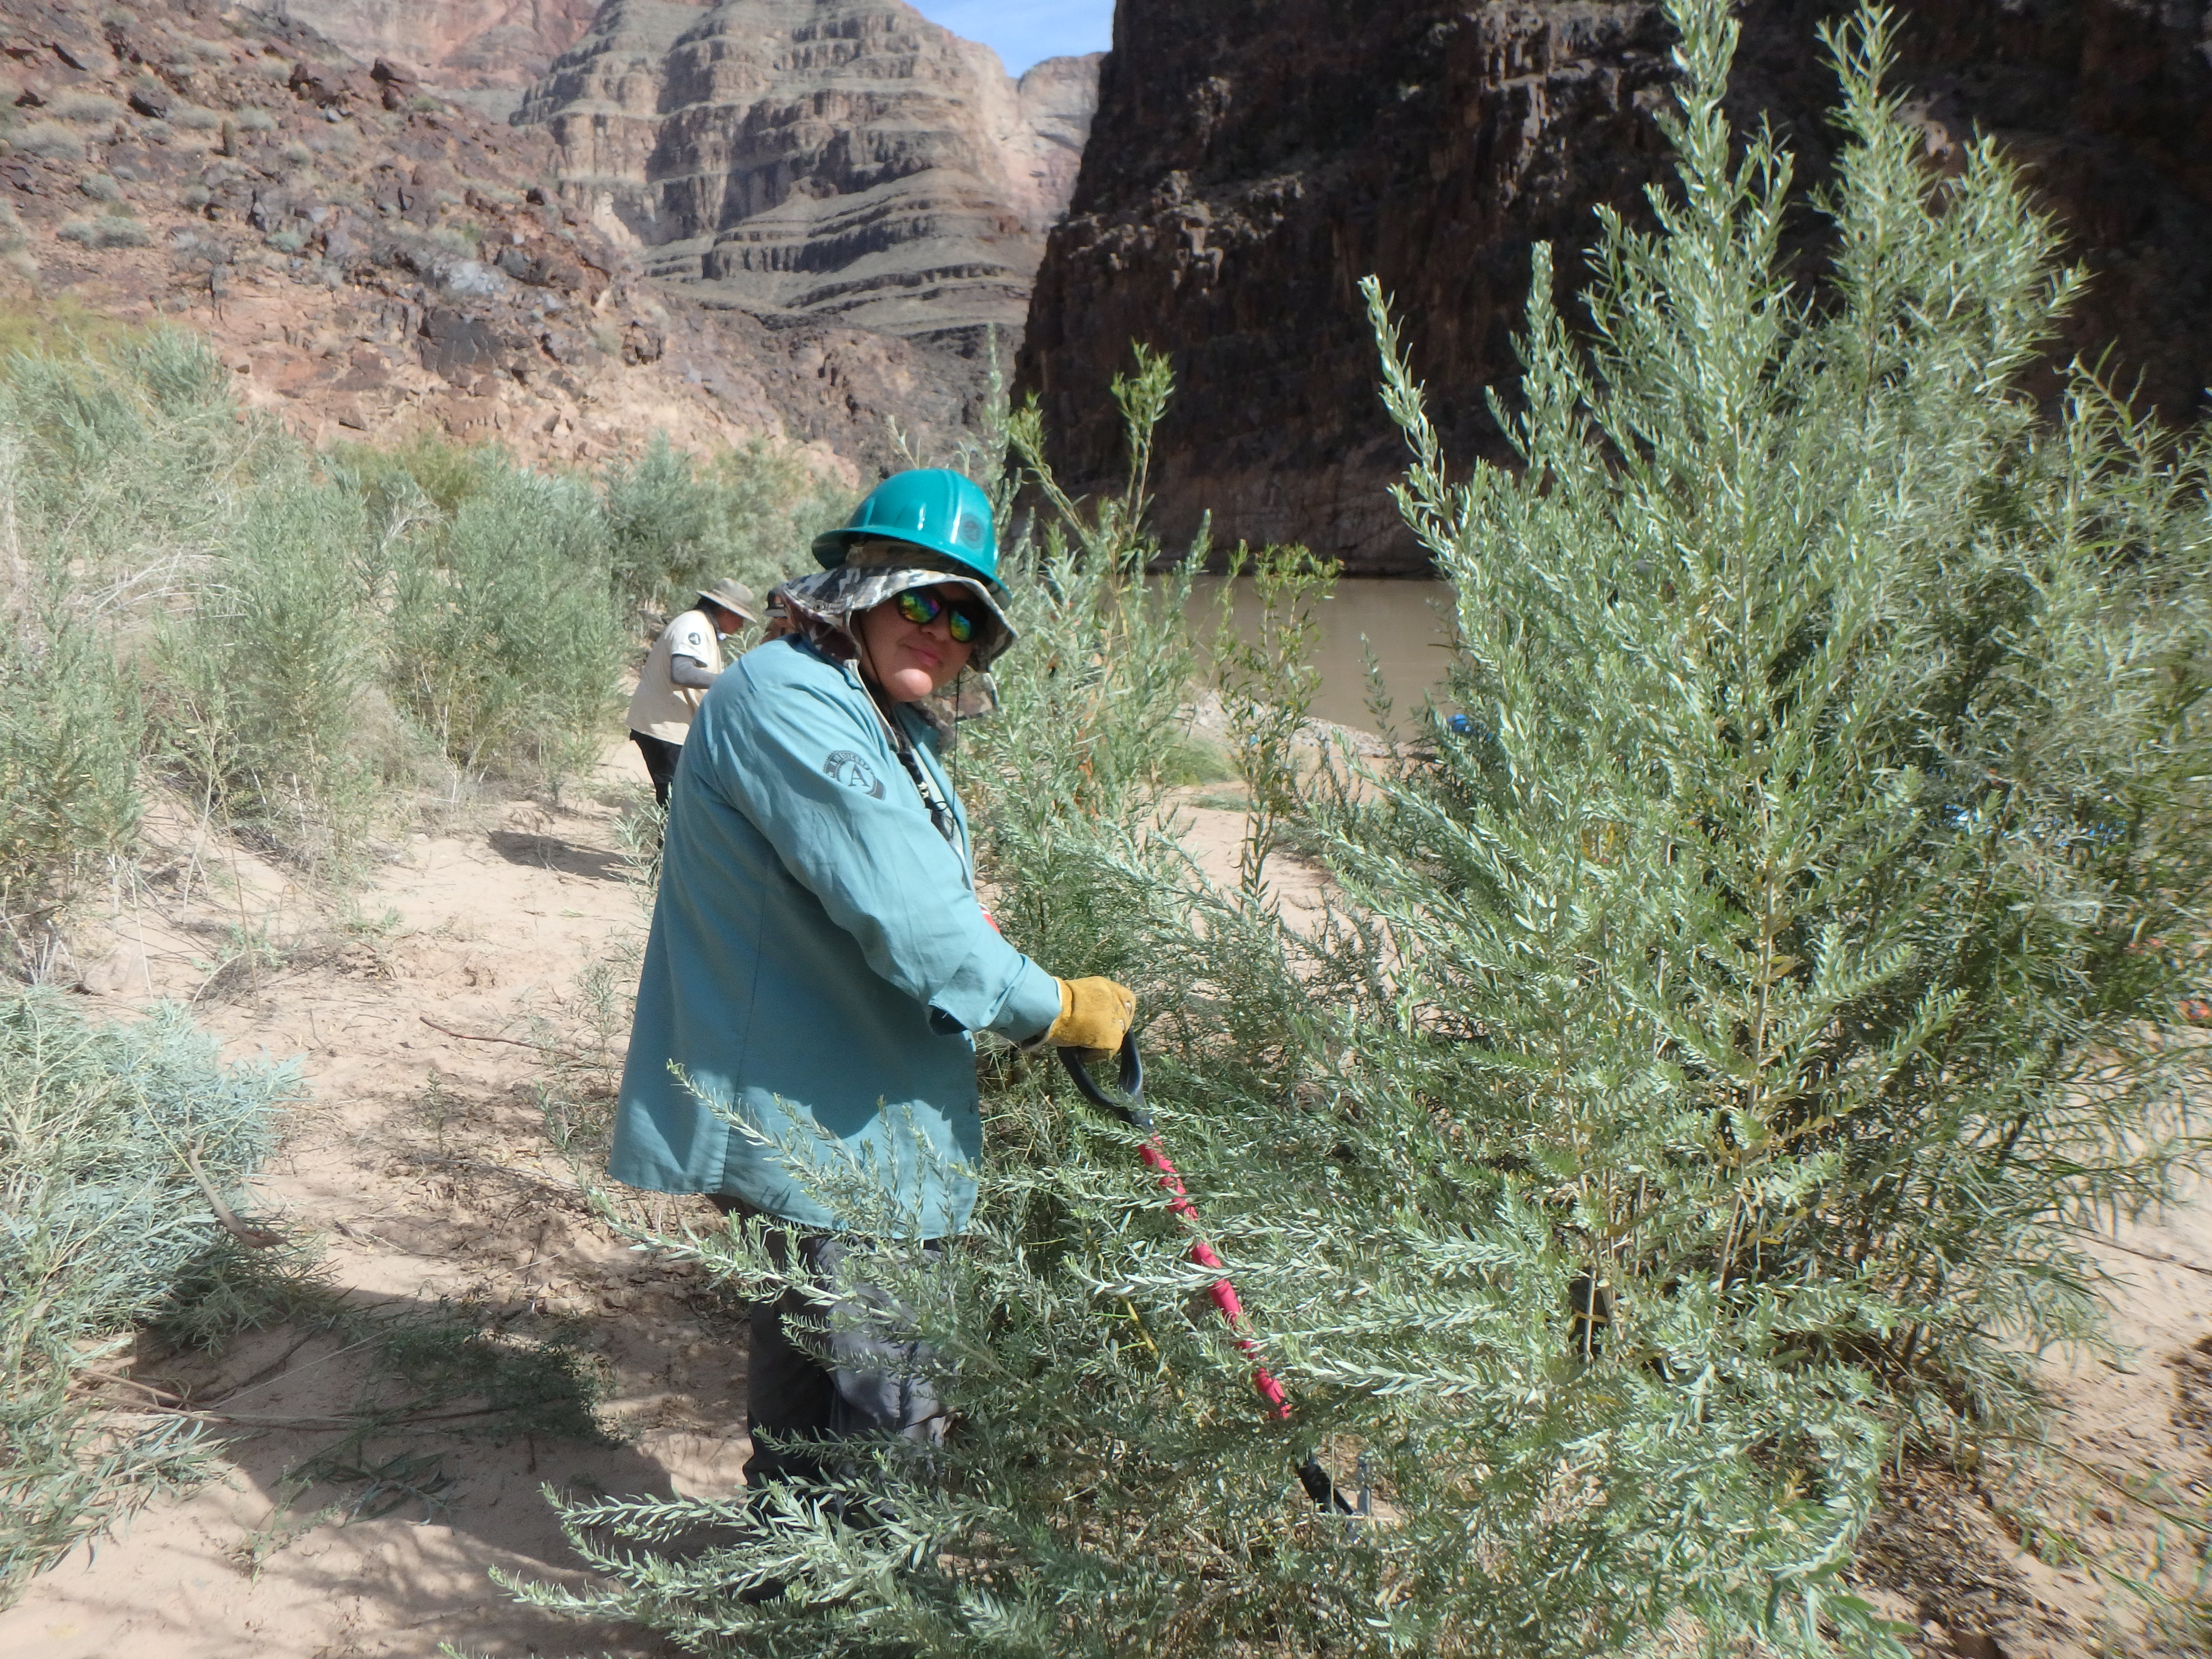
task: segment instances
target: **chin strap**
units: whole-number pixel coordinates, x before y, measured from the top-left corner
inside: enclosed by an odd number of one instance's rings
[[[859,649],[857,661],[865,690],[873,708],[890,735],[894,750],[914,785],[934,826],[969,868],[972,880],[972,868],[957,817],[943,792],[938,788],[916,754],[910,737],[893,711],[886,710],[865,641],[854,638]]]

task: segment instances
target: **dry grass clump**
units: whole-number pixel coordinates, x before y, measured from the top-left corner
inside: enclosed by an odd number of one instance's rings
[[[143,247],[151,245],[152,232],[142,221],[121,214],[109,214],[89,218],[67,220],[55,233],[58,240],[95,250]]]
[[[60,94],[47,105],[56,118],[62,121],[86,125],[118,119],[123,112],[123,106],[115,100],[100,94],[85,91],[73,91]]]
[[[10,145],[15,152],[50,160],[81,161],[84,155],[84,136],[69,127],[52,121],[33,122],[9,135]]]

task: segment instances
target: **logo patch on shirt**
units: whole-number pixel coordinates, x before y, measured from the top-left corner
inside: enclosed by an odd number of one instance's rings
[[[826,776],[879,800],[885,796],[884,782],[877,777],[861,757],[849,750],[839,750],[830,754],[823,768]]]

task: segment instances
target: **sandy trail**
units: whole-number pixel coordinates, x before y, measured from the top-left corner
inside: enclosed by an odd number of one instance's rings
[[[566,806],[495,806],[447,832],[415,835],[335,925],[320,896],[228,851],[212,872],[179,832],[175,858],[86,938],[81,990],[114,1016],[163,996],[187,999],[233,1056],[298,1054],[310,1090],[258,1191],[259,1212],[315,1237],[331,1276],[354,1297],[399,1305],[471,1299],[522,1332],[565,1323],[605,1365],[619,1445],[537,1438],[499,1448],[417,1428],[368,1447],[368,1457],[427,1458],[434,1498],[370,1520],[318,1513],[330,1487],[283,1504],[284,1472],[332,1441],[333,1430],[237,1425],[223,1431],[224,1480],[143,1510],[114,1538],[73,1553],[0,1618],[5,1659],[430,1659],[444,1644],[489,1656],[673,1653],[649,1633],[580,1626],[518,1607],[486,1574],[573,1579],[580,1571],[538,1490],[542,1483],[577,1493],[728,1492],[750,1448],[742,1429],[743,1337],[732,1309],[697,1279],[630,1253],[589,1211],[548,1135],[535,1091],[546,1068],[526,1037],[592,1046],[593,964],[623,978],[644,925],[619,849],[618,814],[643,772],[627,746]],[[2201,1504],[2212,1480],[2212,1210],[2195,1206],[2121,1231],[2106,1257],[2118,1282],[2117,1333],[2135,1354],[2123,1364],[2053,1362],[2074,1451],[2132,1475],[2157,1471],[2183,1498]],[[1996,1510],[1953,1486],[1907,1489],[1878,1529],[1864,1580],[1882,1612],[1921,1629],[1924,1652],[2049,1659],[2159,1650],[2136,1636],[2100,1647],[2100,1624],[2130,1606],[2088,1567],[2050,1566],[2021,1549]],[[136,1372],[237,1416],[289,1419],[342,1413],[356,1400],[363,1356],[282,1329],[243,1340],[214,1363],[143,1362]],[[1217,792],[1192,791],[1176,805],[1186,843],[1215,879],[1233,882],[1243,819]],[[1293,925],[1317,913],[1323,885],[1314,869],[1287,855],[1271,872]],[[2084,1537],[2142,1546],[2148,1533],[2087,1495]],[[660,1219],[712,1218],[695,1200],[667,1200]],[[256,934],[273,941],[281,962],[235,954]]]
[[[259,1213],[319,1237],[327,1270],[354,1297],[390,1304],[472,1297],[528,1328],[550,1318],[574,1320],[613,1381],[606,1411],[631,1437],[616,1447],[539,1440],[500,1448],[413,1431],[371,1446],[372,1457],[434,1454],[442,1507],[409,1502],[382,1519],[312,1524],[328,1488],[280,1510],[277,1486],[286,1468],[333,1440],[331,1430],[238,1429],[223,1441],[228,1479],[143,1512],[115,1539],[74,1553],[0,1618],[0,1652],[13,1659],[307,1659],[435,1654],[442,1642],[495,1656],[666,1650],[641,1633],[586,1629],[519,1608],[485,1576],[495,1566],[532,1577],[567,1576],[576,1565],[538,1487],[629,1492],[728,1490],[748,1449],[742,1429],[743,1342],[728,1312],[689,1274],[669,1273],[631,1253],[592,1217],[546,1138],[532,1088],[544,1067],[531,1048],[462,1040],[433,1029],[524,1038],[532,1015],[566,1029],[578,1017],[578,975],[635,941],[642,923],[617,850],[614,789],[643,777],[626,750],[568,809],[495,808],[487,826],[413,837],[354,907],[368,923],[333,933],[275,870],[244,866],[248,913],[289,958],[283,965],[221,964],[210,945],[240,919],[219,891],[124,907],[84,981],[105,1012],[167,995],[190,998],[232,1056],[298,1054],[310,1090],[258,1191]],[[343,1413],[355,1400],[362,1356],[319,1338],[259,1384],[238,1391],[296,1340],[283,1330],[247,1338],[211,1366],[171,1363],[137,1368],[234,1414],[291,1419]]]

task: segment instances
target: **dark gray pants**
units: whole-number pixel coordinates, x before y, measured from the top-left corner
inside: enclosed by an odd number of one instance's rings
[[[654,790],[657,804],[665,810],[668,805],[670,793],[682,751],[682,745],[632,730],[630,737],[640,750],[646,765]]]
[[[837,1473],[835,1462],[807,1454],[803,1442],[894,1436],[926,1447],[942,1443],[949,1416],[930,1376],[935,1356],[927,1345],[873,1331],[830,1329],[833,1304],[811,1302],[794,1289],[750,1307],[747,1425],[755,1447],[744,1468],[749,1487],[775,1480],[809,1481]],[[788,1271],[793,1252],[814,1283],[828,1289],[853,1242],[848,1236],[789,1226],[772,1226],[766,1236],[769,1254],[780,1269]],[[888,1291],[848,1279],[842,1296],[878,1310],[898,1306]],[[709,1195],[723,1213],[775,1221],[733,1196]],[[932,1242],[923,1248],[932,1263],[941,1258],[942,1244]],[[816,1357],[827,1349],[829,1365]]]

